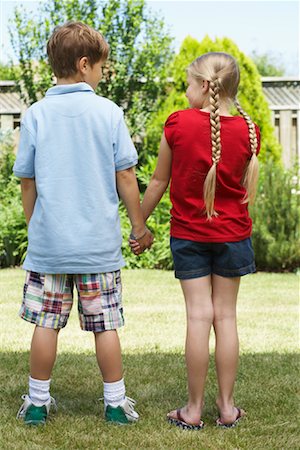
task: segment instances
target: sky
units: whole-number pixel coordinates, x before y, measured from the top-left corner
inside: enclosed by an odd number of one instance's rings
[[[293,0],[278,1],[274,0],[247,0],[238,0],[234,1],[220,0],[216,1],[188,0],[145,0],[150,10],[161,13],[166,25],[174,39],[175,50],[179,49],[184,38],[189,35],[200,41],[208,34],[212,39],[219,37],[230,37],[245,54],[250,55],[254,51],[260,54],[269,54],[273,60],[284,66],[286,71],[286,75],[299,77],[299,16],[300,12],[299,1]],[[39,2],[24,0],[20,1],[10,0],[0,0],[0,62],[7,62],[14,57],[7,29],[9,18],[13,17],[13,11],[15,6],[22,4],[30,10],[35,10]]]

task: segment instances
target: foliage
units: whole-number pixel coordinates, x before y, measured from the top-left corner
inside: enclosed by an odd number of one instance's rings
[[[32,104],[42,97],[53,82],[51,70],[47,60],[46,49],[46,43],[55,26],[60,25],[69,20],[80,20],[102,32],[110,46],[110,54],[109,59],[104,69],[103,79],[98,88],[98,93],[107,97],[123,108],[130,129],[136,143],[142,142],[145,124],[151,112],[156,111],[158,100],[165,92],[168,65],[172,57],[171,38],[165,30],[163,20],[146,9],[145,0],[107,0],[103,2],[95,0],[51,0],[41,4],[37,14],[28,14],[21,8],[15,9],[15,16],[11,31],[12,44],[20,64],[21,76],[20,88],[23,98],[27,104]]]
[[[169,242],[169,225],[170,215],[169,213],[171,206],[168,192],[166,192],[160,202],[147,222],[147,226],[150,228],[154,235],[155,239],[150,251],[147,251],[137,257],[131,251],[127,241],[130,233],[130,224],[126,214],[125,208],[121,204],[120,212],[123,235],[122,253],[125,258],[127,267],[136,268],[171,269],[173,265]],[[148,157],[148,162],[137,171],[137,177],[143,189],[148,185],[156,164],[156,158],[152,157]]]
[[[15,157],[13,140],[11,135],[1,135],[0,138],[0,268],[19,264],[25,252],[27,243],[27,231],[25,219],[23,212],[20,191],[19,181],[13,176],[12,169]]]
[[[0,80],[18,80],[16,79],[20,76],[19,69],[19,68],[10,64],[4,64],[0,63]]]
[[[299,245],[300,231],[299,203],[300,197],[300,187],[296,168],[292,171],[286,171],[279,165],[270,161],[261,165],[258,193],[255,204],[250,209],[250,214],[253,220],[253,233],[252,237],[256,261],[258,270],[271,271],[296,271],[300,266],[300,249]],[[154,234],[155,240],[150,252],[146,252],[137,258],[130,252],[127,242],[130,231],[129,223],[123,208],[121,216],[124,239],[123,246],[123,251],[128,267],[133,268],[161,268],[168,269],[173,267],[171,254],[169,248],[169,225],[171,205],[168,192],[166,192],[162,199],[148,220],[147,224]],[[138,170],[137,175],[143,189],[148,185],[155,166],[155,157],[149,157],[147,164]]]
[[[284,76],[285,74],[285,70],[284,66],[268,53],[264,54],[260,54],[255,51],[253,51],[251,55],[250,55],[258,70],[261,76],[270,76],[277,77]]]
[[[190,63],[200,55],[212,51],[223,51],[228,53],[235,57],[239,64],[241,75],[238,98],[243,108],[258,125],[260,127],[262,139],[260,160],[266,161],[271,155],[276,162],[280,160],[281,149],[279,144],[274,135],[274,131],[271,121],[271,114],[266,100],[263,94],[260,77],[257,69],[255,65],[237,46],[233,41],[227,38],[212,40],[207,36],[200,42],[191,37],[187,37],[182,43],[180,51],[176,56],[173,63],[170,74],[174,81],[174,85],[169,94],[167,99],[162,99],[158,114],[154,114],[148,124],[147,130],[146,147],[151,154],[157,154],[160,137],[163,129],[163,125],[169,114],[179,109],[184,109],[188,107],[188,103],[185,97],[186,83],[186,69]],[[233,114],[238,114],[234,110]]]
[[[299,244],[300,234],[300,200],[300,188],[297,168],[289,171],[285,171],[269,160],[261,169],[260,181],[257,198],[255,203],[251,210],[251,215],[253,219],[253,244],[255,252],[257,265],[259,270],[280,271],[291,270],[295,270],[300,267],[300,248]]]

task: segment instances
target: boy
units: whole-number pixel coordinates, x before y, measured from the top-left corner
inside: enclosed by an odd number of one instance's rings
[[[28,252],[23,266],[27,271],[20,317],[36,325],[31,344],[29,388],[29,395],[23,396],[24,402],[18,414],[28,424],[45,424],[53,399],[50,395],[50,378],[56,355],[58,330],[66,325],[72,305],[74,283],[78,291],[80,325],[83,330],[94,331],[97,361],[104,381],[104,407],[106,420],[121,423],[136,422],[139,416],[134,409],[134,401],[126,396],[122,370],[122,360],[117,328],[124,324],[121,294],[120,268],[125,265],[121,253],[122,240],[118,210],[118,193],[125,204],[132,227],[132,234],[138,238],[143,249],[151,247],[153,238],[149,230],[145,227],[139,201],[139,192],[134,170],[137,160],[137,155],[126,126],[121,109],[108,99],[95,95],[94,91],[101,78],[102,67],[108,55],[109,47],[101,34],[81,22],[71,22],[55,29],[47,45],[47,51],[53,71],[57,78],[57,85],[47,91],[45,98],[30,107],[27,111],[22,123],[19,149],[14,168],[15,175],[21,178],[22,200],[28,228]]]

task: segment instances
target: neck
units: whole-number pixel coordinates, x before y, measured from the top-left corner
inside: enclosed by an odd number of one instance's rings
[[[74,77],[62,78],[57,78],[57,82],[56,85],[76,84],[77,83],[81,82],[85,82],[81,77],[75,76]]]
[[[232,116],[230,113],[230,104],[227,102],[223,102],[220,102],[219,110],[219,114],[223,116]],[[204,104],[202,108],[201,107],[201,111],[210,112],[211,112],[211,108],[210,104]]]

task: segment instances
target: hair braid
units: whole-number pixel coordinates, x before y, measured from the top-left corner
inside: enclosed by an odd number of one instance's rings
[[[259,170],[258,163],[257,155],[256,155],[258,143],[255,126],[249,115],[243,110],[238,100],[235,97],[234,103],[238,111],[244,118],[247,124],[249,130],[250,148],[252,155],[250,160],[246,168],[243,178],[242,183],[245,188],[247,192],[243,200],[243,204],[248,202],[253,203],[255,198]]]
[[[206,177],[204,184],[204,199],[207,217],[210,221],[213,217],[218,215],[214,208],[214,204],[216,188],[216,167],[220,160],[221,156],[221,144],[220,131],[221,127],[219,105],[219,81],[217,78],[209,82],[209,90],[211,110],[210,115],[211,134],[212,150],[212,165]]]

